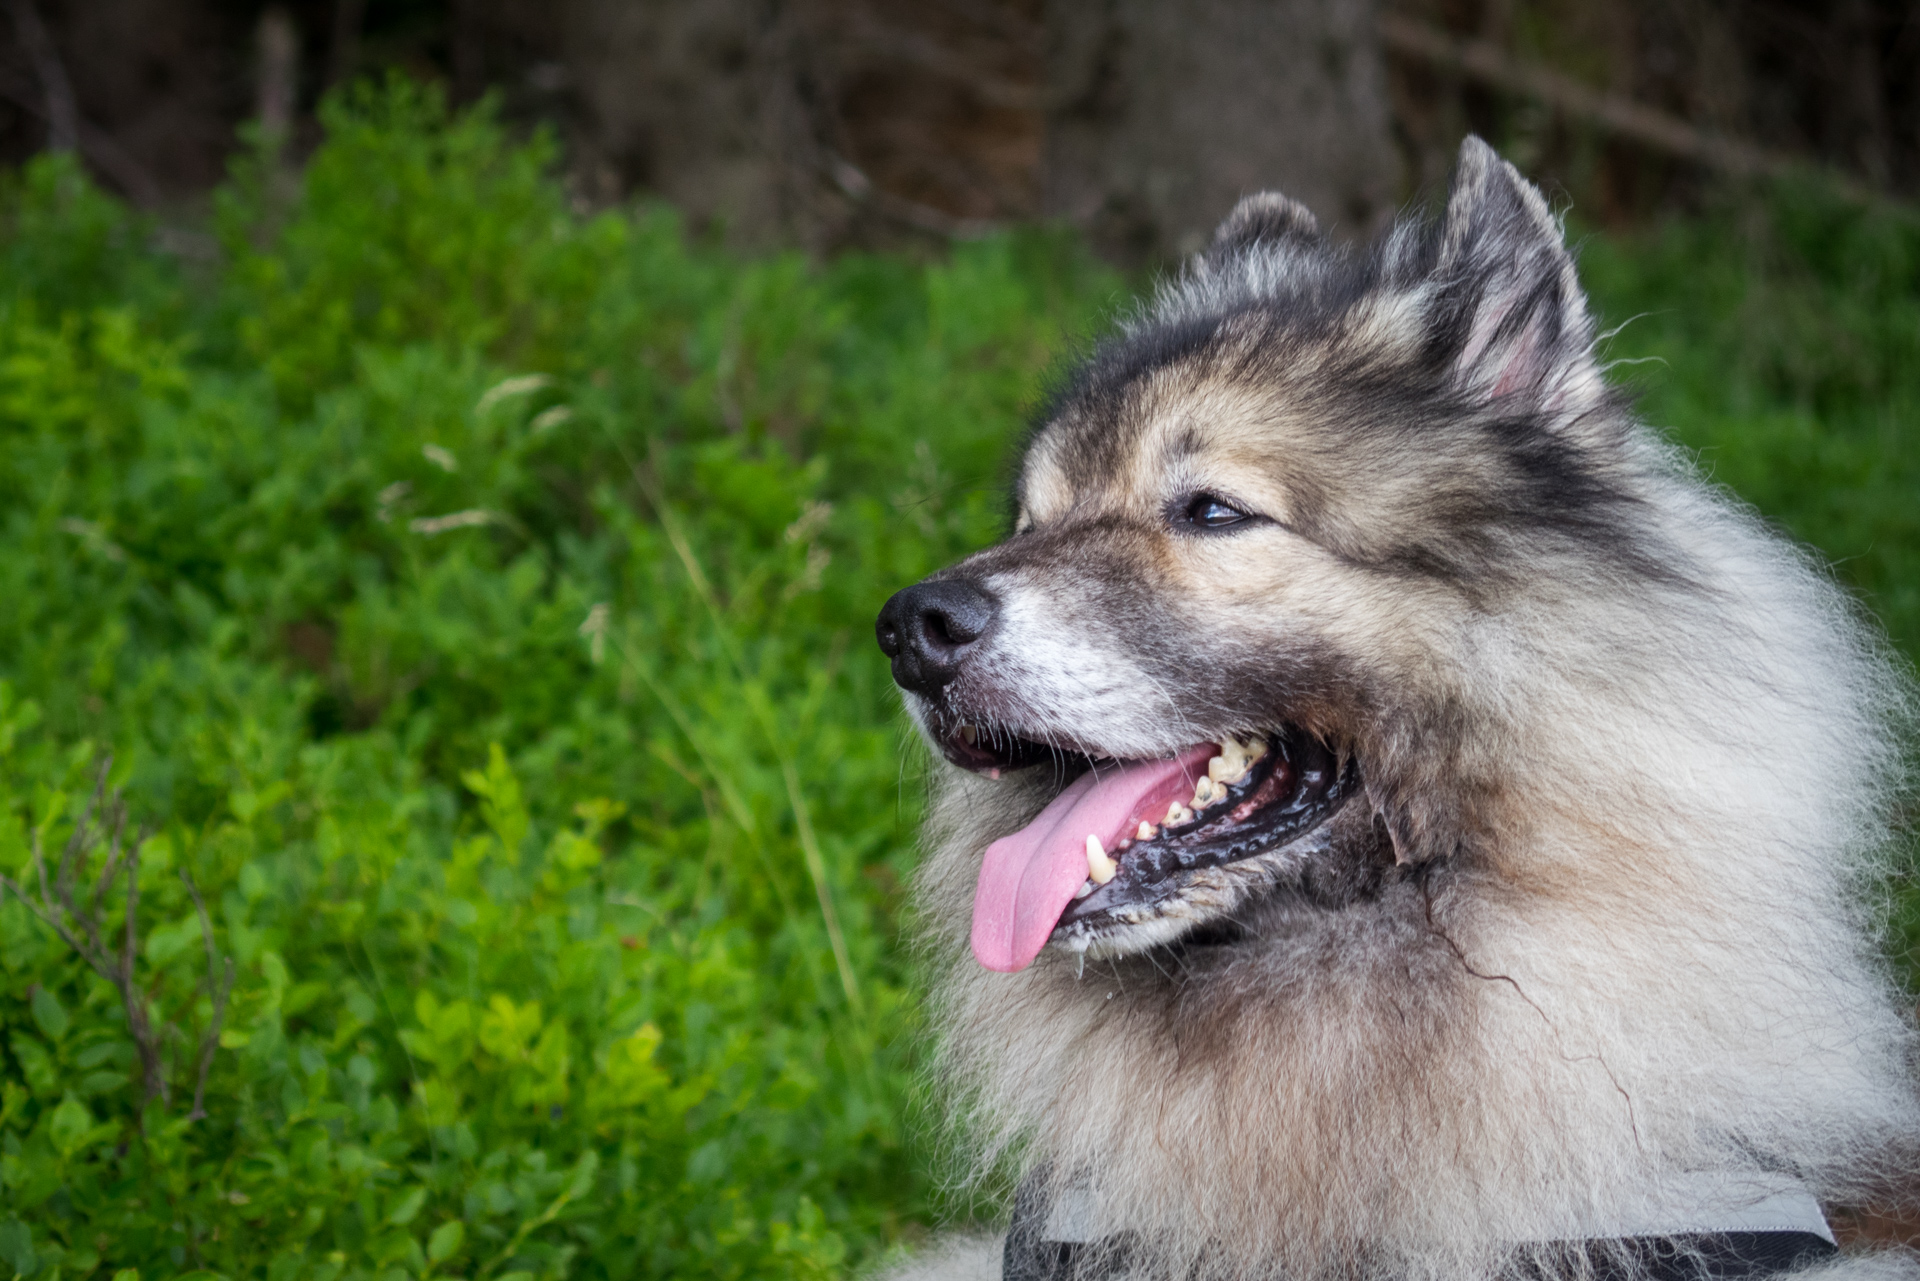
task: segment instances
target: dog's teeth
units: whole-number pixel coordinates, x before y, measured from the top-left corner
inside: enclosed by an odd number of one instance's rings
[[[1246,777],[1251,763],[1242,755],[1234,752],[1211,758],[1208,764],[1208,776],[1216,784],[1236,784]]]
[[[1208,776],[1213,782],[1221,784],[1234,784],[1244,780],[1253,764],[1264,755],[1266,748],[1264,740],[1256,738],[1243,739],[1228,738],[1223,741],[1220,753],[1208,761]]]
[[[1140,841],[1148,841],[1154,839],[1158,834],[1158,829],[1150,822],[1142,820],[1136,829],[1135,838]]]
[[[1183,824],[1191,821],[1194,816],[1193,810],[1176,801],[1170,804],[1164,821],[1166,825],[1171,826]]]
[[[963,724],[959,729],[959,736],[963,742],[970,746],[975,745],[977,738],[977,728],[969,724]]]
[[[1224,795],[1224,789],[1220,788],[1210,777],[1202,777],[1196,784],[1190,804],[1196,811],[1212,803],[1218,796]]]
[[[1086,842],[1086,849],[1089,877],[1096,884],[1103,885],[1111,881],[1117,872],[1118,866],[1107,854],[1096,834],[1089,833]]]
[[[1083,899],[1093,893],[1097,887],[1091,880],[1085,882],[1079,887],[1074,896],[1075,900]]]

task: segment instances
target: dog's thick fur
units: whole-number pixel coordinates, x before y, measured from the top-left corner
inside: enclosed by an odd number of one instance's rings
[[[1528,1244],[1598,1234],[1678,1171],[1789,1171],[1826,1201],[1846,1201],[1903,1174],[1917,1132],[1910,1028],[1875,950],[1870,900],[1900,782],[1907,687],[1876,634],[1818,564],[1704,479],[1608,388],[1572,260],[1543,197],[1483,144],[1467,141],[1442,218],[1406,220],[1365,255],[1330,246],[1303,208],[1272,194],[1243,201],[1215,240],[1062,389],[1029,444],[1018,476],[1016,533],[951,570],[989,589],[1001,614],[951,686],[907,703],[925,727],[964,718],[1101,756],[1156,757],[1225,733],[1297,724],[1356,759],[1366,787],[1313,842],[1217,874],[1159,923],[1050,949],[1019,974],[982,970],[966,947],[983,847],[1029,820],[1062,785],[1044,765],[993,779],[940,764],[919,895],[937,968],[942,1077],[974,1170],[1049,1169],[1093,1190],[1102,1231],[1127,1234],[1132,1276],[1461,1279],[1501,1273]],[[1220,495],[1257,519],[1219,533],[1174,527],[1193,493]],[[962,1251],[947,1260],[951,1275],[998,1274],[994,1261]],[[1832,1265],[1906,1274],[1899,1257]]]

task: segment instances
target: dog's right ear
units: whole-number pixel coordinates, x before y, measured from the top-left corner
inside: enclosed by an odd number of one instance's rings
[[[1474,399],[1528,406],[1559,422],[1575,421],[1605,397],[1604,383],[1592,353],[1593,327],[1560,226],[1539,190],[1481,139],[1469,136],[1462,144],[1443,221],[1433,279],[1438,286],[1429,331],[1435,355],[1452,366],[1457,387]]]
[[[1212,266],[1258,244],[1317,244],[1320,239],[1320,228],[1312,213],[1302,204],[1277,192],[1267,191],[1244,197],[1221,223],[1203,257]]]

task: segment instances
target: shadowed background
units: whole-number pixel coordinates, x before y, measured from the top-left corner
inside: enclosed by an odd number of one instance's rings
[[[1278,184],[1349,234],[1373,230],[1394,205],[1442,180],[1460,134],[1477,129],[1537,178],[1570,193],[1587,220],[1614,227],[1699,203],[1713,178],[1802,162],[1822,166],[1866,191],[1912,192],[1920,171],[1920,17],[1899,0],[1403,0],[1203,0],[1174,6],[1141,0],[466,0],[316,0],[270,7],[230,0],[14,0],[0,53],[0,158],[22,159],[65,127],[103,180],[145,205],[190,200],[220,179],[240,123],[254,117],[291,128],[296,153],[315,143],[314,106],[326,88],[380,67],[443,80],[459,103],[495,91],[512,120],[551,122],[564,140],[572,191],[596,206],[642,192],[665,197],[697,221],[720,220],[734,244],[875,245],[907,233],[974,234],[995,223],[1065,219],[1114,259],[1136,262],[1189,250],[1240,192]]]

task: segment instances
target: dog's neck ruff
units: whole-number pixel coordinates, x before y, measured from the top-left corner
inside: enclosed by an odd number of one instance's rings
[[[1555,1281],[1561,1277],[1600,1281],[1757,1281],[1829,1259],[1839,1253],[1833,1233],[1817,1201],[1800,1182],[1784,1174],[1756,1172],[1688,1172],[1669,1178],[1636,1203],[1604,1219],[1574,1215],[1544,1233],[1545,1251],[1524,1251],[1512,1271],[1513,1281]],[[1128,1276],[1126,1233],[1103,1226],[1097,1195],[1087,1184],[1069,1184],[1048,1202],[1042,1174],[1028,1177],[1017,1198],[1003,1259],[1003,1281],[1100,1281]]]

